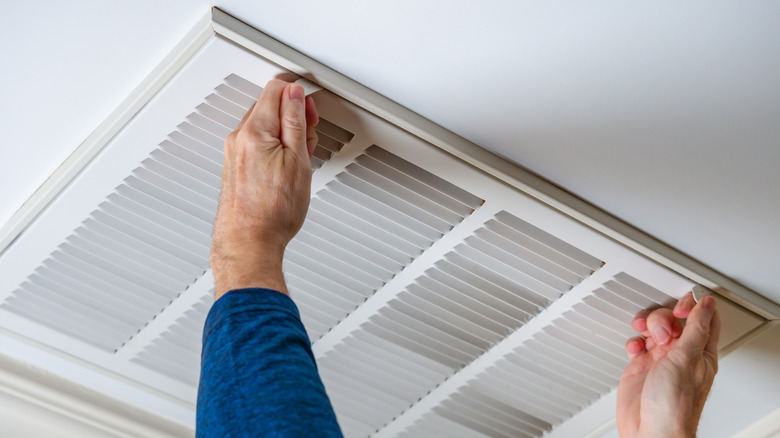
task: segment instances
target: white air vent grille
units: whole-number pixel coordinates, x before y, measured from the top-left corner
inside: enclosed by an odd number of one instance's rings
[[[405,437],[424,436],[434,425],[442,436],[468,436],[476,433],[493,438],[527,437],[539,437],[614,389],[627,362],[623,346],[628,338],[634,335],[629,324],[640,309],[661,305],[670,300],[670,296],[624,273],[619,273],[600,288],[544,327],[485,371],[451,394],[427,416],[406,431]]]
[[[285,255],[285,276],[311,339],[316,340],[367,299],[434,243],[482,204],[481,199],[376,146],[371,146],[312,199],[306,221],[298,235],[289,245]]]
[[[577,273],[588,276],[603,265],[601,261],[503,210],[418,278],[359,328],[359,339],[349,339],[319,360],[320,368],[340,419],[346,420],[347,436],[364,436],[378,429],[455,372],[464,367],[526,323],[564,293],[583,280]],[[355,370],[353,364],[365,361],[365,344],[380,346],[387,352],[371,364],[369,377]],[[356,392],[355,387],[371,388]]]

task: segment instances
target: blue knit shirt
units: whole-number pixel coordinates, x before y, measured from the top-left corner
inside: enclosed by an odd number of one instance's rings
[[[263,289],[242,289],[228,292],[215,302],[209,313],[204,327],[201,372],[197,404],[197,437],[342,437],[334,412],[319,375],[308,337],[296,306],[288,296],[275,290]]]

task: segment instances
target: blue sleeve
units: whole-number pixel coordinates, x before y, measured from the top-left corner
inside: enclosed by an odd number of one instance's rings
[[[335,415],[318,373],[310,342],[295,305],[288,296],[277,291],[265,289],[243,289],[229,292],[216,301],[209,313],[204,327],[201,372],[197,404],[197,437],[342,437]]]

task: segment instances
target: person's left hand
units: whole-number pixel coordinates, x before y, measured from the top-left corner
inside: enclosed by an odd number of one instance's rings
[[[622,438],[648,437],[669,438],[682,437],[691,438],[695,437],[700,416],[717,370],[718,343],[720,326],[715,300],[712,296],[705,296],[699,303],[695,303],[690,292],[678,302],[674,309],[663,308],[642,312],[632,321],[632,327],[642,335],[627,341],[626,348],[630,361],[620,380],[617,397],[617,420],[618,432]],[[680,319],[687,319],[683,329]]]

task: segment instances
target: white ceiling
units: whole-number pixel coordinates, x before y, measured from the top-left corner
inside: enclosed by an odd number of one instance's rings
[[[305,53],[469,139],[528,168],[779,302],[780,195],[780,35],[778,2],[681,5],[670,1],[636,4],[603,1],[567,4],[504,0],[487,6],[455,1],[329,2],[270,2],[227,0],[216,5]],[[208,10],[210,3],[198,0],[112,2],[81,0],[74,2],[48,1],[6,2],[1,18],[0,119],[6,134],[0,162],[0,222],[4,223],[34,190],[124,98]],[[752,357],[743,352],[729,376],[736,385],[749,372]],[[741,412],[739,422],[752,421],[749,414]],[[780,363],[777,353],[765,360]]]

